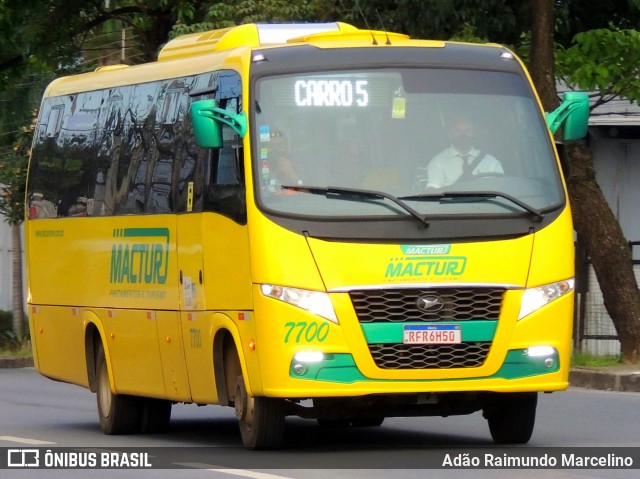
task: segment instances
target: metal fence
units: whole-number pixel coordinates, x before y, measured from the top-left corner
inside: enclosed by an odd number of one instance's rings
[[[618,335],[612,320],[605,308],[602,294],[593,268],[585,251],[579,241],[576,245],[576,302],[574,326],[574,350],[595,355],[620,355],[620,345]],[[631,250],[636,281],[640,279],[640,241],[630,241],[629,246]]]

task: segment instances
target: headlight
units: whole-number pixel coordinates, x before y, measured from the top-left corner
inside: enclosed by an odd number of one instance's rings
[[[522,299],[520,313],[518,319],[521,319],[540,308],[574,290],[574,278],[572,278],[569,279],[525,290]]]
[[[338,324],[338,320],[329,297],[327,293],[273,285],[263,284],[260,288],[264,296],[280,300],[308,311]]]

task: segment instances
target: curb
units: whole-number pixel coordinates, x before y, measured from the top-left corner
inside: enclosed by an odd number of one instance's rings
[[[571,386],[600,390],[611,391],[636,392],[640,392],[640,365],[635,367],[618,369],[614,368],[610,369],[602,368],[574,368],[570,370],[569,381]]]
[[[33,367],[34,363],[33,358],[0,358],[0,368],[16,368]]]

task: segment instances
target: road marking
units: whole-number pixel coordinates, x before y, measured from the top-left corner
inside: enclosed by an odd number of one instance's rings
[[[54,442],[45,441],[34,439],[28,438],[24,438],[12,436],[0,436],[0,441],[6,441],[19,443],[24,444],[34,445],[57,444]]]
[[[210,464],[200,463],[175,463],[177,465],[216,472],[255,479],[291,479],[289,477],[272,474],[248,470],[227,468],[222,467]]]

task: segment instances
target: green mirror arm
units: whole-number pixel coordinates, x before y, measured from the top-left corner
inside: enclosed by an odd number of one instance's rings
[[[546,112],[546,121],[549,128],[554,135],[563,123],[570,115],[574,111],[585,107],[585,103],[588,109],[588,98],[587,94],[581,94],[576,99],[577,93],[573,93],[573,98],[564,100],[562,104],[552,112]]]
[[[216,107],[210,107],[212,108],[203,109],[196,112],[196,114],[206,118],[209,118],[217,122],[226,124],[230,127],[243,139],[247,131],[247,117],[245,112],[243,111],[237,114],[229,112],[228,110]]]

